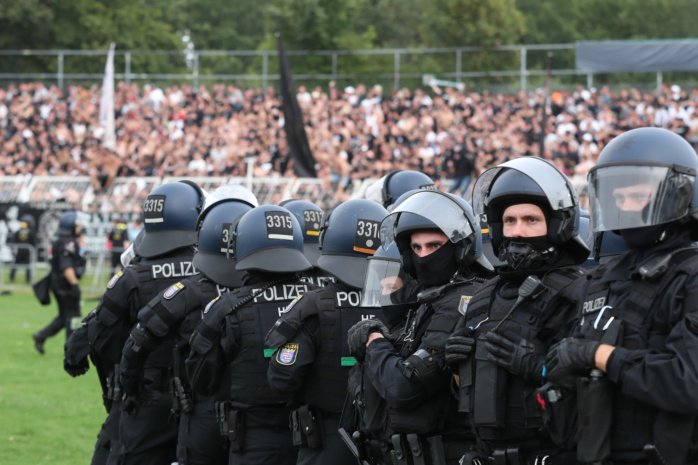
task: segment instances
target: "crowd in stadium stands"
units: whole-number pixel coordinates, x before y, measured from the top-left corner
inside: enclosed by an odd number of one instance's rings
[[[39,83],[12,85],[0,90],[0,173],[12,176],[51,175],[90,175],[97,192],[108,187],[115,176],[245,176],[245,158],[253,157],[255,177],[293,176],[293,161],[288,154],[280,96],[271,86],[266,92],[224,84],[194,88],[186,84],[164,88],[119,82],[116,88],[116,149],[113,153],[100,147],[104,131],[98,122],[100,89],[70,85],[64,90]],[[380,85],[337,88],[332,81],[327,89],[298,87],[298,99],[305,116],[309,143],[318,165],[318,176],[341,189],[351,180],[381,176],[393,169],[416,169],[438,179],[454,179],[454,188],[467,189],[470,179],[488,167],[521,155],[539,155],[542,91],[509,95],[434,87],[386,92]],[[666,84],[656,92],[642,93],[635,89],[613,92],[607,87],[552,92],[551,112],[546,121],[545,158],[551,159],[569,176],[582,183],[601,149],[612,137],[630,128],[651,125],[669,128],[693,142],[698,135],[698,89],[689,90]]]

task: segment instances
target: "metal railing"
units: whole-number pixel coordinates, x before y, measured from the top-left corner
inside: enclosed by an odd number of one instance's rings
[[[329,68],[326,73],[309,74],[293,73],[296,81],[317,81],[370,79],[392,81],[394,88],[399,88],[404,79],[421,79],[425,73],[430,73],[439,78],[446,78],[461,82],[465,79],[473,79],[489,77],[503,77],[518,78],[519,90],[527,91],[529,77],[546,75],[544,60],[538,66],[530,67],[531,52],[562,50],[575,50],[575,43],[562,44],[510,45],[487,48],[479,47],[466,47],[347,50],[286,51],[288,56],[325,57],[329,60]],[[271,70],[270,59],[278,56],[278,51],[238,51],[234,50],[182,51],[117,51],[115,55],[123,58],[123,69],[115,74],[115,79],[129,83],[136,80],[156,81],[161,80],[190,82],[197,87],[202,80],[213,81],[243,81],[259,83],[265,91],[269,83],[279,80],[278,72]],[[76,73],[66,70],[66,58],[78,56],[106,57],[108,50],[0,50],[0,56],[56,56],[55,72],[19,73],[0,69],[0,80],[53,80],[62,89],[66,81],[83,80],[102,80],[103,73]],[[518,64],[518,68],[503,70],[484,71],[464,69],[464,56],[471,53],[485,52],[500,52],[517,54],[511,61]],[[202,71],[201,60],[220,57],[231,57],[261,60],[261,72],[227,73],[217,73]],[[135,56],[161,56],[181,58],[182,67],[188,70],[183,73],[142,73],[132,69]],[[341,72],[343,58],[363,56],[384,56],[384,72],[358,74]],[[409,59],[419,55],[444,55],[450,56],[450,70],[434,73],[433,69],[410,70]],[[575,69],[553,69],[550,73],[554,76],[577,75],[586,76],[587,87],[593,86],[594,74],[580,72]],[[657,72],[657,82],[661,83],[661,72]]]

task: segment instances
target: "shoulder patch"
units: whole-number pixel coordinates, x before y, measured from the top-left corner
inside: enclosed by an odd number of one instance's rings
[[[181,282],[178,282],[166,290],[163,295],[163,298],[169,300],[173,298],[179,291],[185,287]]]
[[[206,314],[207,314],[210,309],[216,301],[220,299],[220,296],[218,296],[208,303],[205,308],[203,313]]]
[[[460,300],[458,308],[459,313],[463,315],[465,315],[469,303],[473,296],[469,296],[463,295]]]
[[[120,271],[114,275],[110,280],[108,283],[107,287],[110,289],[113,288],[123,274],[123,273],[124,272]]]
[[[294,306],[303,296],[302,295],[297,297],[285,308],[285,309],[280,312],[280,314],[284,314],[290,311]]]
[[[276,358],[277,362],[283,365],[291,365],[295,363],[297,356],[299,348],[299,343],[287,343],[278,350]]]

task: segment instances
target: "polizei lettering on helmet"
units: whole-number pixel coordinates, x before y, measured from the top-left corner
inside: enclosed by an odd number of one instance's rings
[[[254,298],[254,302],[265,302],[289,300],[293,300],[301,296],[308,291],[308,286],[304,284],[282,284],[267,289],[262,293],[258,295]],[[252,291],[255,294],[259,292],[259,288]]]
[[[152,267],[152,275],[153,279],[191,276],[197,273],[196,269],[193,265],[191,261],[182,261],[178,262],[175,262],[159,264],[154,264]]]

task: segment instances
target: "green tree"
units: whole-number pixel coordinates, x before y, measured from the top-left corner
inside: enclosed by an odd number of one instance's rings
[[[476,46],[486,48],[513,44],[517,42],[525,30],[523,14],[516,8],[515,0],[435,0],[424,13],[424,21],[420,29],[425,47],[457,47]],[[486,51],[478,53],[469,53],[463,56],[463,69],[473,69],[484,70],[501,68],[507,64],[515,64],[518,58],[514,54],[500,52],[494,53]]]
[[[420,47],[422,42],[419,30],[420,25],[423,20],[423,10],[432,1],[428,0],[365,0],[355,21],[360,24],[368,24],[372,26],[376,34],[374,44],[377,48],[405,48]]]
[[[262,50],[276,50],[277,46],[274,31],[280,31],[286,51],[301,50],[313,51],[322,50],[372,49],[375,32],[373,27],[357,20],[362,5],[365,0],[270,0],[267,12],[267,36],[257,49]],[[330,73],[332,68],[332,59],[330,55],[290,56],[289,61],[294,74],[319,73]],[[362,56],[342,57],[344,72],[361,73],[370,61],[370,57]],[[270,73],[278,70],[276,60],[270,63]],[[258,71],[262,67],[257,62],[251,69]]]
[[[0,0],[0,47],[7,49],[80,49],[85,50],[106,49],[111,41],[117,42],[117,50],[176,50],[182,46],[169,25],[162,20],[160,10],[149,8],[147,0],[113,0],[109,2],[94,0],[74,0],[63,2],[48,0],[28,0],[20,2],[9,0]],[[104,57],[67,57],[66,72],[99,72],[104,69]],[[155,57],[133,56],[134,71],[143,72],[157,72],[170,69],[172,64],[168,57]],[[17,58],[17,63],[22,62],[22,69],[34,71],[51,71],[55,65],[55,57],[37,57],[29,64]],[[3,60],[3,68],[13,66],[12,60]]]
[[[157,0],[156,4],[162,9],[164,16],[180,37],[187,35],[196,51],[224,50],[255,50],[265,36],[265,18],[268,1],[252,0],[237,0],[230,2],[222,2],[218,0]],[[199,56],[199,73],[231,74],[242,73],[252,60],[251,58],[236,56]]]

